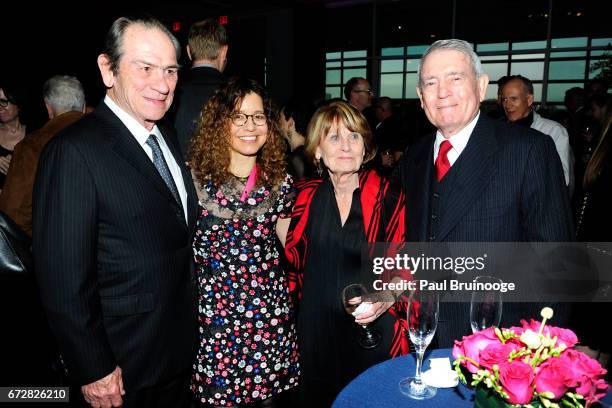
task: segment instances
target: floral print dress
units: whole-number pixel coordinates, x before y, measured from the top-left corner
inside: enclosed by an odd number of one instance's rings
[[[199,217],[194,242],[194,251],[198,284],[199,347],[193,369],[191,389],[196,398],[203,404],[218,406],[235,406],[263,400],[297,385],[299,370],[293,310],[290,300],[287,279],[281,265],[279,250],[280,244],[276,235],[276,220],[290,216],[295,196],[291,179],[288,175],[278,189],[262,187],[251,192],[245,203],[238,200],[245,185],[240,179],[234,179],[217,189],[210,182],[200,193]]]

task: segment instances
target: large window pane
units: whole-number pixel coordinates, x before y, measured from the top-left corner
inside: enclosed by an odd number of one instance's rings
[[[429,47],[429,45],[422,45],[418,46],[408,46],[407,49],[407,54],[410,55],[422,55]]]
[[[540,83],[536,84],[533,84],[534,92],[534,102],[541,102],[542,98],[542,84]]]
[[[607,46],[612,44],[612,38],[599,38],[597,39],[592,39],[591,42],[591,46],[595,47],[602,46]]]
[[[565,91],[571,88],[576,87],[582,87],[585,85],[582,83],[564,83],[560,84],[549,84],[548,89],[547,102],[563,102],[565,95]]]
[[[326,70],[326,83],[327,85],[334,84],[340,84],[342,83],[341,76],[341,71],[339,70]]]
[[[477,52],[498,51],[506,51],[509,49],[509,45],[508,41],[503,43],[497,43],[481,44],[477,44],[477,49],[476,47]]]
[[[416,73],[409,73],[405,75],[405,98],[410,99],[414,99],[418,98],[418,96],[416,92],[417,78],[417,77]]]
[[[365,60],[361,60],[347,61],[345,59],[344,63],[344,67],[364,66],[366,66],[366,62]]]
[[[326,99],[335,98],[340,98],[341,96],[341,88],[339,87],[326,87],[325,90],[326,95]]]
[[[569,52],[551,52],[551,58],[561,58],[580,57],[586,57],[586,51],[571,51]]]
[[[402,85],[403,74],[381,74],[380,89],[379,96],[387,96],[393,98],[402,98]]]
[[[365,78],[366,76],[366,68],[361,68],[357,69],[353,68],[354,69],[344,69],[343,72],[343,83],[346,83],[350,78],[355,77],[361,77]]]
[[[489,76],[490,81],[497,81],[501,77],[507,75],[507,69],[508,63],[487,63],[482,65],[483,69],[485,73]]]
[[[497,90],[498,88],[496,84],[489,84],[489,85],[487,88],[485,96],[485,100],[496,100],[497,98]]]
[[[340,59],[341,57],[341,52],[330,52],[326,53],[326,58],[327,60],[334,59]]]
[[[363,50],[358,50],[356,51],[346,51],[343,53],[343,57],[346,58],[360,58],[367,57],[367,51]]]
[[[409,72],[416,72],[420,63],[421,59],[407,59],[406,62],[406,71]]]
[[[551,61],[549,67],[549,80],[579,80],[584,78],[586,61],[584,60],[579,60],[577,61]]]
[[[551,44],[551,48],[566,48],[583,47],[587,47],[587,41],[588,37],[574,37],[570,38],[558,38],[552,39]]]
[[[534,59],[544,59],[545,55],[545,54],[541,53],[543,54],[518,54],[512,55],[512,59],[515,60]]]
[[[381,51],[381,55],[384,56],[403,56],[404,48],[405,47],[397,47],[393,48],[383,48]]]
[[[508,55],[497,55],[493,56],[479,56],[480,60],[483,61],[501,61],[506,60],[508,59]]]
[[[541,49],[546,48],[546,41],[531,41],[529,42],[516,42],[512,44],[512,49],[515,50],[520,50]]]
[[[544,61],[540,62],[513,62],[511,65],[511,75],[521,75],[533,81],[543,79],[543,73]]]
[[[403,70],[403,60],[385,60],[381,61],[381,72],[402,72]]]

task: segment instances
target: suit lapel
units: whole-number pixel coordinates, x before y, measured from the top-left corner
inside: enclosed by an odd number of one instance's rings
[[[141,175],[148,181],[150,185],[160,192],[165,198],[171,202],[178,208],[179,205],[160,175],[153,163],[133,136],[129,131],[105,103],[101,103],[96,110],[95,114],[99,115],[107,125],[107,133],[110,137],[112,147],[116,154],[129,164]]]
[[[496,155],[498,146],[493,127],[482,112],[478,121],[463,152],[453,166],[450,182],[439,208],[440,224],[436,237],[436,241],[442,241],[458,223],[479,198],[495,173]],[[431,181],[431,174],[427,180]]]

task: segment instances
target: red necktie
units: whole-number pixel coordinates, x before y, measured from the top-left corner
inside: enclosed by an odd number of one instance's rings
[[[436,174],[437,181],[440,182],[445,175],[447,173],[451,166],[447,156],[448,151],[452,148],[451,143],[447,140],[445,140],[441,143],[438,155],[435,162]]]

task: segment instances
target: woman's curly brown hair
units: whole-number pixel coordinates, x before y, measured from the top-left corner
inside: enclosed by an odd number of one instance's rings
[[[274,109],[267,93],[256,81],[244,78],[233,78],[220,88],[209,100],[200,114],[196,131],[192,139],[190,150],[191,165],[200,184],[205,185],[211,180],[217,187],[231,179],[230,166],[230,116],[239,108],[245,96],[253,92],[262,98],[265,114],[267,118],[268,133],[266,142],[257,154],[257,186],[267,185],[273,188],[279,187],[285,176],[285,160],[284,151],[285,145],[280,132],[278,111]]]

